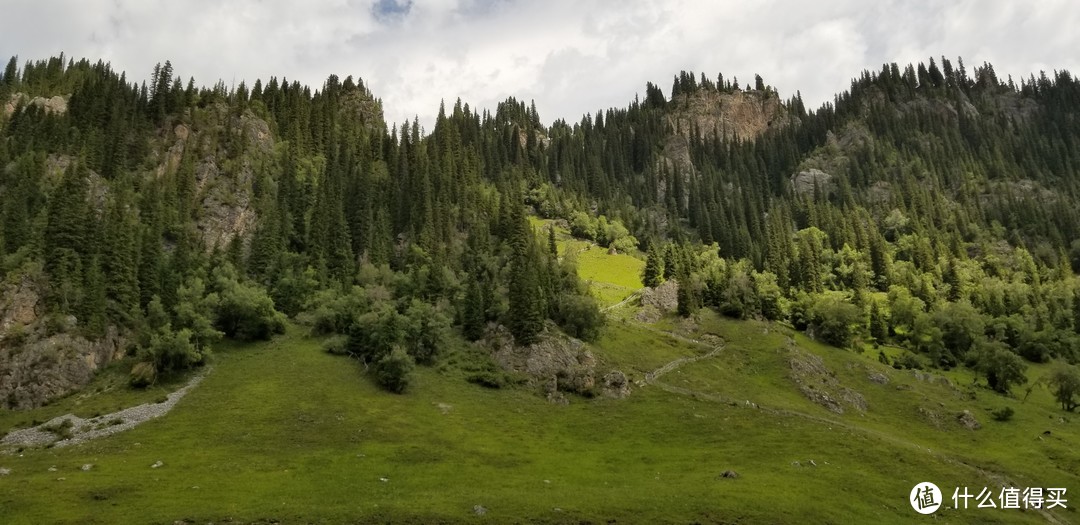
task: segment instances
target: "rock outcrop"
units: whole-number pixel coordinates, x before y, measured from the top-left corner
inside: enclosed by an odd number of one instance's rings
[[[0,288],[0,406],[12,409],[25,409],[38,407],[53,399],[66,395],[81,388],[90,382],[97,370],[125,354],[126,342],[117,330],[110,328],[102,339],[91,341],[74,333],[78,320],[72,317],[43,322],[44,305],[38,284],[27,275]]]
[[[46,114],[56,114],[61,115],[66,113],[68,109],[68,103],[67,98],[63,96],[41,97],[30,97],[24,93],[15,93],[10,96],[8,101],[4,103],[3,110],[5,117],[11,115],[19,108],[33,106],[43,109]]]
[[[581,394],[589,397],[599,394],[620,398],[629,394],[629,382],[622,372],[612,371],[605,373],[598,371],[598,362],[586,345],[581,341],[564,335],[556,329],[546,329],[539,342],[526,346],[517,346],[508,331],[501,327],[490,331],[486,339],[491,348],[494,361],[504,370],[522,373],[530,377],[532,382],[543,386],[550,400],[563,400],[562,392]]]

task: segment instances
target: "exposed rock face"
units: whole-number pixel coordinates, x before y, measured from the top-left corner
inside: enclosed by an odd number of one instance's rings
[[[792,189],[797,193],[801,195],[814,193],[815,185],[820,191],[827,192],[831,189],[831,183],[833,176],[830,174],[815,168],[813,168],[794,174],[791,180]]]
[[[68,107],[67,98],[62,96],[42,97],[30,97],[24,93],[14,93],[3,106],[4,116],[8,116],[14,113],[17,108],[22,107],[35,106],[43,109],[46,114],[66,114]]]
[[[260,160],[274,151],[275,140],[268,123],[248,112],[240,116],[231,115],[225,105],[209,108],[211,116],[209,123],[193,128],[183,122],[161,132],[163,139],[154,175],[157,179],[177,173],[185,157],[195,158],[195,186],[202,208],[197,224],[206,251],[211,252],[216,249],[225,249],[237,238],[246,243],[258,220],[253,201],[253,187]],[[245,140],[239,156],[221,149],[214,149],[200,137],[210,128],[220,134],[239,129]]]
[[[26,276],[0,289],[0,408],[25,409],[37,407],[52,399],[66,395],[82,387],[90,381],[98,369],[123,356],[126,343],[115,329],[108,330],[105,337],[94,343],[80,336],[64,333],[47,336],[41,318],[44,308],[38,285],[30,278]],[[68,328],[73,328],[77,321],[70,317],[65,322]]]
[[[678,291],[678,283],[673,280],[662,282],[657,288],[647,288],[642,292],[641,303],[643,307],[651,307],[655,308],[661,312],[673,312],[677,310],[678,303],[677,299]]]
[[[8,337],[13,336],[13,332],[25,329],[38,320],[40,314],[41,300],[36,288],[29,277],[24,276],[18,283],[10,284],[0,288],[0,349],[8,345],[4,343],[13,344],[14,342],[8,341]]]
[[[92,342],[80,336],[68,334],[59,334],[17,346],[0,345],[0,405],[13,409],[27,409],[37,407],[52,399],[66,395],[83,387],[93,378],[96,371],[115,359],[122,358],[125,350],[125,342],[115,329],[109,329],[105,337],[98,341]]]
[[[790,124],[792,119],[774,91],[721,91],[702,89],[693,93],[678,96],[672,101],[666,123],[675,132],[665,140],[663,151],[657,162],[672,176],[678,175],[686,184],[697,172],[690,156],[690,142],[695,136],[705,140],[718,136],[727,140],[751,140],[772,128],[778,128]],[[659,183],[656,191],[661,202],[666,198],[667,184]],[[688,194],[684,199],[684,205],[688,204]]]
[[[688,137],[695,127],[703,138],[710,138],[718,134],[723,138],[745,140],[751,140],[773,127],[785,126],[790,123],[785,109],[776,93],[772,91],[747,91],[739,90],[725,92],[702,89],[692,94],[678,97],[673,102],[676,108],[669,117],[669,123],[679,134]]]
[[[258,221],[252,202],[252,187],[254,179],[254,173],[249,165],[243,165],[236,173],[224,174],[213,159],[207,158],[196,167],[196,183],[199,188],[206,188],[202,202],[203,213],[198,222],[198,228],[202,233],[205,247],[208,252],[216,248],[225,250],[236,237],[244,239]]]

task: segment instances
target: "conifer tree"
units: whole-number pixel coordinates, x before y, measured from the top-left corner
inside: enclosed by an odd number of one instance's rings
[[[663,282],[664,268],[663,262],[659,253],[655,246],[655,243],[651,243],[647,254],[647,258],[642,277],[643,283],[646,287],[654,288],[658,286]]]

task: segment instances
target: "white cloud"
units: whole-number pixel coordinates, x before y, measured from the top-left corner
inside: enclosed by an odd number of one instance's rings
[[[1079,47],[1080,4],[1069,0],[1045,0],[1035,3],[1010,0],[910,1],[892,0],[870,3],[853,0],[806,2],[794,0],[732,1],[684,0],[677,1],[471,0],[386,0],[375,10],[376,0],[314,0],[301,3],[282,0],[191,1],[187,2],[116,0],[16,0],[5,6],[4,22],[0,22],[0,54],[38,60],[63,51],[67,56],[109,60],[131,78],[147,78],[155,63],[170,58],[177,73],[203,83],[284,76],[318,87],[330,73],[359,76],[383,99],[388,119],[399,122],[418,114],[429,128],[441,98],[451,104],[458,96],[475,107],[490,108],[508,96],[535,100],[543,118],[578,120],[583,113],[626,104],[651,80],[667,91],[673,76],[683,69],[751,81],[756,72],[787,96],[800,89],[808,106],[829,100],[864,69],[879,69],[882,63],[925,60],[930,56],[964,57],[968,67],[991,60],[999,74],[1027,75],[1042,69],[1080,70]]]

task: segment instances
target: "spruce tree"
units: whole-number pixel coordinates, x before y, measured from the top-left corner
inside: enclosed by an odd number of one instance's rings
[[[655,288],[660,285],[663,281],[664,268],[662,259],[657,250],[654,243],[651,243],[647,254],[647,258],[642,277],[643,283],[646,287]]]

